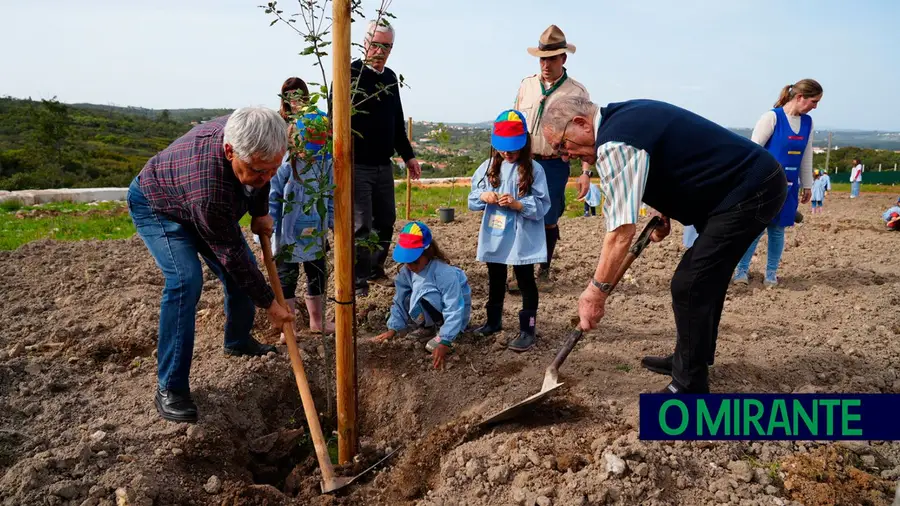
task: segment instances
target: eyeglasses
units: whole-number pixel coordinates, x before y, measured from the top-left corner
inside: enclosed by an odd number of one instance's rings
[[[392,51],[393,43],[382,43],[371,41],[370,40],[370,44],[371,48],[376,50],[379,49],[383,50],[384,52],[388,52]]]
[[[567,141],[566,136],[567,129],[572,120],[570,119],[566,124],[563,131],[561,139],[558,143],[552,143],[551,147],[558,155],[563,156],[568,156],[568,151],[565,145]]]
[[[262,175],[266,175],[277,171],[279,167],[275,167],[274,169],[259,169],[255,168],[248,164],[248,168],[252,173]]]

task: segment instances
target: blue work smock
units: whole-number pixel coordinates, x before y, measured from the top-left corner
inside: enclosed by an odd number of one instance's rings
[[[510,265],[525,265],[546,262],[547,258],[546,238],[544,230],[544,216],[549,210],[551,206],[545,174],[539,163],[532,161],[534,180],[530,190],[522,197],[518,197],[518,165],[503,161],[500,168],[500,187],[492,187],[486,174],[492,160],[488,159],[474,173],[468,201],[469,209],[473,211],[484,211],[478,238],[477,261]],[[493,204],[487,204],[480,199],[481,192],[493,192],[500,194],[509,193],[524,206],[520,212]]]
[[[320,174],[327,173],[327,183],[330,188],[333,179],[331,158],[316,157],[311,165],[299,159],[295,161],[296,172],[302,180],[296,179],[290,162],[287,158],[271,181],[269,200],[269,214],[274,220],[274,236],[273,253],[277,254],[286,246],[293,245],[292,256],[284,261],[291,263],[299,263],[316,260],[321,250],[321,236],[317,237],[312,234],[316,231],[323,231],[325,226],[331,229],[334,223],[333,198],[325,198],[326,215],[323,225],[319,212],[313,204],[307,212],[303,211],[312,201],[312,193],[318,192]]]
[[[443,343],[452,343],[468,324],[471,316],[471,291],[465,273],[459,268],[449,265],[438,259],[432,259],[420,273],[414,273],[404,264],[395,279],[395,293],[387,325],[389,329],[399,332],[418,326],[430,326],[435,324],[422,303],[423,299],[442,314],[443,322],[437,334]]]

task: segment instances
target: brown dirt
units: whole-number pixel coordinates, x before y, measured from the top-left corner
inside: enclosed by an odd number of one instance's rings
[[[361,504],[486,505],[683,504],[889,504],[900,472],[900,444],[880,442],[840,445],[816,443],[658,443],[637,440],[638,393],[664,386],[666,380],[639,367],[642,355],[668,353],[675,344],[668,285],[681,251],[679,228],[667,242],[649,247],[610,300],[602,327],[586,336],[560,371],[566,387],[519,421],[479,432],[471,422],[538,391],[546,366],[566,336],[578,294],[593,271],[603,233],[602,218],[564,219],[552,290],[542,291],[538,321],[539,343],[533,352],[517,355],[502,346],[515,333],[518,296],[507,297],[504,318],[507,331],[495,339],[462,338],[445,371],[435,372],[420,344],[402,340],[374,346],[366,339],[383,329],[392,290],[375,286],[367,299],[359,301],[359,402],[363,457],[346,472],[353,474],[395,447],[401,450],[384,468],[332,497],[319,495],[317,467],[304,429],[303,413],[285,353],[251,360],[225,357],[221,352],[222,292],[218,280],[208,272],[198,315],[192,386],[202,417],[195,427],[160,421],[151,401],[155,380],[155,342],[162,277],[140,240],[69,242],[38,241],[0,255],[0,505],[112,505],[119,501],[130,505]],[[900,279],[896,271],[897,236],[880,230],[879,214],[893,199],[871,194],[853,202],[842,194],[831,194],[825,216],[811,216],[788,232],[780,288],[765,291],[761,286],[760,259],[753,261],[751,287],[729,290],[711,386],[717,392],[900,392],[897,308]],[[473,259],[479,215],[472,213],[448,225],[429,221],[442,248],[468,273],[475,303],[474,322],[481,322],[487,287],[486,267]],[[325,408],[320,344],[303,333],[306,365],[321,412]],[[256,334],[259,339],[276,342],[259,313]]]

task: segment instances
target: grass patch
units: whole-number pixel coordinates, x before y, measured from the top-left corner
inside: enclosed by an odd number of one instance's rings
[[[888,193],[892,194],[900,192],[900,190],[896,186],[890,185],[865,184],[865,181],[861,186],[861,193]],[[844,193],[850,193],[850,183],[838,183],[832,182],[832,191]]]
[[[11,199],[0,202],[0,211],[7,212],[13,212],[20,209],[24,206],[21,201],[16,199]]]
[[[127,212],[113,215],[104,214],[88,215],[61,215],[30,219],[17,218],[14,212],[0,213],[0,250],[13,250],[24,244],[32,241],[46,238],[65,241],[70,241],[96,239],[118,239],[127,238],[134,234],[135,230],[130,217]]]
[[[615,366],[616,371],[626,372],[626,373],[631,371],[632,367],[631,365],[627,364],[619,364]]]

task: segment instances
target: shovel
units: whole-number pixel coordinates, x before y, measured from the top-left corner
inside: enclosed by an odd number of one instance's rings
[[[546,370],[541,390],[535,394],[514,405],[492,415],[477,424],[482,427],[510,420],[525,411],[531,406],[539,402],[563,385],[558,379],[558,370],[583,335],[583,330],[579,326],[568,335],[566,341],[551,364]],[[620,266],[611,285],[611,290],[615,288],[633,261],[639,256],[649,243],[652,231],[664,223],[660,217],[653,217],[645,227],[636,241],[629,250],[623,262]]]
[[[307,379],[299,349],[296,342],[293,322],[287,322],[282,326],[294,375],[315,449],[322,477],[321,488],[323,493],[330,493],[349,485],[361,476],[372,470],[395,453],[395,450],[355,477],[336,477],[329,455],[326,442],[323,435],[317,412]],[[259,237],[268,276],[278,304],[287,308],[274,261],[269,237],[263,234]]]

